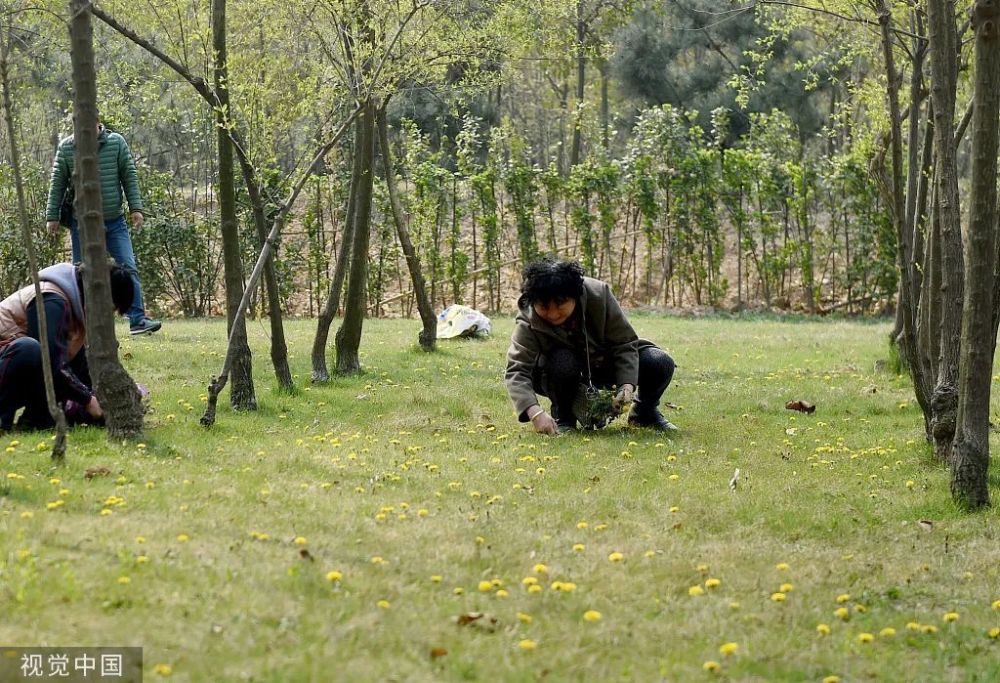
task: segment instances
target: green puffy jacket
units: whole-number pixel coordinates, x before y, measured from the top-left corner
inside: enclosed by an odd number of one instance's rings
[[[103,204],[104,221],[114,220],[122,216],[123,188],[130,212],[142,211],[136,168],[130,149],[122,136],[102,127],[98,136],[98,158]],[[74,167],[75,145],[72,135],[60,142],[52,168],[46,214],[46,221],[55,221],[59,219],[61,202],[71,180]]]

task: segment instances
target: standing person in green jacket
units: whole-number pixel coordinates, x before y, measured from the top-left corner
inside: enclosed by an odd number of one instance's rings
[[[578,262],[544,257],[527,265],[524,270],[518,309],[508,351],[505,384],[519,422],[531,422],[537,432],[552,435],[574,430],[583,416],[574,411],[581,409],[580,398],[596,388],[616,388],[610,407],[612,416],[620,414],[632,403],[628,419],[629,426],[670,433],[678,429],[659,412],[659,401],[674,375],[675,363],[671,357],[653,343],[638,337],[608,285],[601,281],[585,276]],[[551,399],[551,414],[546,412],[539,403],[539,394]]]
[[[106,232],[106,243],[108,254],[131,274],[134,285],[133,301],[126,314],[130,323],[130,333],[135,335],[155,332],[161,328],[161,322],[148,318],[145,312],[135,256],[122,207],[124,190],[134,230],[141,229],[144,219],[135,163],[127,143],[120,134],[108,131],[98,119],[98,160],[103,202],[103,213]],[[47,207],[47,229],[55,236],[60,226],[60,212],[66,192],[72,189],[72,177],[74,168],[75,144],[72,134],[60,142],[52,168]],[[73,263],[81,262],[81,246],[77,221],[74,215],[69,222]]]

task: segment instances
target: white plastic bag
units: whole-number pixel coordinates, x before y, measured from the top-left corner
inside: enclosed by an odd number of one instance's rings
[[[490,319],[482,313],[470,307],[462,305],[451,305],[444,309],[437,317],[437,339],[448,339],[460,337],[489,336],[491,329]]]

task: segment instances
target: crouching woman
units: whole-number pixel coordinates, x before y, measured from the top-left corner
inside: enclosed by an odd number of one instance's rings
[[[74,402],[83,408],[80,421],[99,422],[103,421],[103,411],[93,391],[86,355],[86,312],[80,268],[67,262],[44,268],[39,273],[44,311],[47,323],[47,338],[53,376],[56,400],[61,403]],[[18,420],[17,427],[25,430],[50,428],[53,424],[46,402],[38,319],[39,303],[36,299],[34,285],[28,285],[0,302],[0,431],[13,429],[16,412],[23,407],[24,411]],[[131,276],[124,268],[115,264],[110,271],[112,301],[118,313],[123,314],[131,304],[134,288]]]
[[[592,388],[618,388],[611,405],[612,416],[619,414],[632,402],[628,425],[663,431],[677,430],[659,411],[659,402],[673,375],[675,367],[673,359],[650,341],[639,339],[607,283],[585,276],[578,262],[544,257],[524,269],[516,319],[507,356],[505,384],[519,421],[532,423],[537,432],[551,435],[576,429],[581,394]],[[539,403],[538,395],[549,397],[551,404],[550,412],[546,412]]]

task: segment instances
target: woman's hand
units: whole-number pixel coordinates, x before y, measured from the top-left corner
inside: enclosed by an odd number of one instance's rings
[[[620,414],[625,406],[632,403],[634,399],[635,387],[631,384],[626,383],[622,385],[617,393],[612,400],[612,414],[616,416]]]
[[[529,409],[529,418],[536,432],[548,435],[558,435],[558,426],[554,419],[539,406],[532,407],[538,411],[531,415],[533,409]]]
[[[103,415],[103,410],[95,394],[93,395],[88,402],[85,407],[86,412],[93,418],[101,418]]]

